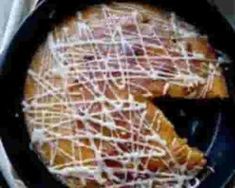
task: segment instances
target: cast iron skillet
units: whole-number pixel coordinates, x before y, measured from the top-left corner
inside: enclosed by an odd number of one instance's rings
[[[235,91],[234,87],[235,79],[235,69],[233,66],[235,58],[234,47],[235,49],[235,35],[233,30],[216,8],[204,0],[145,0],[145,2],[174,11],[180,16],[190,23],[194,24],[201,32],[207,34],[213,46],[218,49],[223,51],[231,58],[232,62],[224,67],[227,71],[224,72],[229,86],[230,98],[225,100],[216,99],[212,100],[203,100],[159,99],[155,101],[158,105],[175,125],[178,133],[182,136],[187,137],[191,145],[199,148],[206,153],[208,160],[208,165],[216,169],[213,174],[209,168],[205,168],[198,178],[205,179],[200,186],[203,187],[214,187],[229,186],[231,177],[235,168],[235,123],[233,115]],[[103,0],[68,0],[64,1],[54,0],[48,0],[40,3],[37,9],[28,17],[15,35],[4,55],[1,66],[0,89],[0,133],[8,155],[16,171],[28,187],[65,187],[51,175],[39,159],[36,153],[30,149],[30,145],[29,136],[27,132],[21,103],[23,99],[23,88],[28,67],[32,56],[40,43],[42,43],[46,36],[53,26],[67,16],[89,5],[106,2]]]

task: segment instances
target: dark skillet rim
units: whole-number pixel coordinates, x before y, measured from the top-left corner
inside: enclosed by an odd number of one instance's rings
[[[56,180],[47,170],[34,151],[29,148],[30,143],[24,120],[21,103],[23,99],[23,86],[30,60],[33,53],[41,42],[45,39],[46,35],[53,25],[57,23],[66,15],[70,14],[77,9],[81,9],[90,4],[100,3],[108,1],[94,0],[87,0],[85,5],[83,1],[73,0],[62,1],[54,0],[42,1],[37,8],[24,22],[13,38],[3,57],[1,72],[0,82],[2,90],[0,94],[0,113],[2,117],[0,119],[0,133],[9,158],[20,177],[25,182],[28,187],[64,187],[61,183]],[[202,32],[208,35],[211,43],[218,49],[223,50],[234,62],[235,58],[235,54],[232,47],[235,43],[235,37],[234,30],[217,10],[215,6],[211,5],[204,0],[191,1],[187,0],[157,0],[145,0],[144,2],[161,6],[166,9],[172,10],[197,27]],[[235,93],[233,83],[235,83],[235,76],[230,71],[227,75],[230,85],[230,89],[231,93]],[[232,63],[230,66],[230,70],[235,70]]]

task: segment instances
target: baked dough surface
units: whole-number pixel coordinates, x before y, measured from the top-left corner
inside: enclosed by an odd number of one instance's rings
[[[186,140],[179,137],[176,133],[173,126],[156,106],[152,104],[151,99],[162,96],[190,98],[202,98],[227,97],[227,90],[224,78],[218,65],[219,60],[214,50],[208,42],[206,36],[202,36],[190,25],[181,20],[172,13],[167,12],[141,4],[133,3],[113,3],[106,5],[97,5],[80,12],[75,16],[68,18],[50,33],[45,43],[41,45],[34,57],[29,71],[25,86],[25,99],[23,103],[27,123],[33,146],[50,171],[61,179],[69,187],[177,187],[188,186],[190,182],[206,163],[203,153],[196,149],[189,146]]]

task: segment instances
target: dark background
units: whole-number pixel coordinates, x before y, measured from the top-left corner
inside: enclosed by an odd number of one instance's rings
[[[233,26],[235,29],[235,0],[209,0],[212,2],[216,3],[216,4],[221,12],[225,15]]]

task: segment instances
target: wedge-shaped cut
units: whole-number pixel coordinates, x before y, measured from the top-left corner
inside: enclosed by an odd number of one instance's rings
[[[173,126],[156,106],[152,104],[151,99],[161,96],[192,98],[202,98],[227,97],[227,91],[224,78],[218,65],[219,60],[213,49],[208,43],[206,37],[197,33],[193,27],[182,21],[174,15],[145,5],[130,3],[112,3],[107,5],[97,5],[84,10],[55,28],[34,56],[25,85],[25,99],[23,103],[28,127],[33,145],[49,170],[70,187],[134,187],[138,186],[151,187],[178,187],[187,186],[203,167],[206,162],[202,152],[187,145],[187,140],[179,137],[176,133]]]
[[[70,179],[72,188],[77,184],[88,187],[101,185],[106,186],[115,186],[119,187],[143,185],[157,185],[161,186],[174,185],[182,185],[188,180],[192,179],[197,173],[206,163],[202,153],[195,149],[189,147],[184,139],[179,138],[170,122],[163,116],[162,112],[149,102],[141,97],[134,98],[131,94],[118,90],[113,86],[105,91],[102,95],[95,96],[90,94],[90,86],[70,88],[67,94],[59,92],[57,96],[48,94],[37,99],[40,103],[35,104],[29,103],[26,109],[29,125],[33,123],[32,140],[45,162],[46,161],[51,172],[66,178]],[[102,87],[97,89],[102,92]],[[46,94],[46,90],[42,93]],[[70,98],[70,102],[66,101]],[[75,96],[74,93],[79,94]]]

